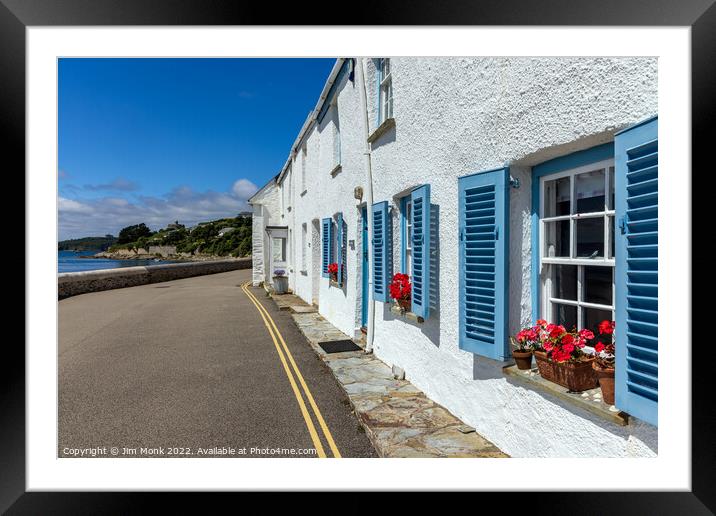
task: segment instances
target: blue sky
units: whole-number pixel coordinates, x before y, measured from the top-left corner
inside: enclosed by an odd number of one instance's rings
[[[77,59],[60,59],[58,84],[59,120],[59,239],[118,233],[123,226],[144,222],[155,230],[175,220],[190,225],[203,220],[235,215],[247,208],[246,199],[279,171],[308,113],[315,105],[333,64],[334,59]]]

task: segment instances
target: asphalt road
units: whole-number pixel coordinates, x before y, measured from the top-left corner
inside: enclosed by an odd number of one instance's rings
[[[327,457],[335,456],[326,434],[330,434],[341,457],[368,457],[377,456],[350,408],[347,397],[322,361],[318,358],[286,312],[280,312],[261,289],[249,289],[273,319],[289,350],[282,353],[306,408],[301,407],[280,355],[259,311],[240,286],[250,280],[250,269],[75,296],[59,302],[59,405],[58,456],[143,457],[314,457],[318,437]],[[327,431],[323,430],[287,355],[291,355],[324,420]],[[312,439],[307,415],[315,431]]]

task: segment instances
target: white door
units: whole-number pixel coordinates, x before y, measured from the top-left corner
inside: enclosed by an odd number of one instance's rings
[[[273,279],[277,270],[283,270],[284,276],[288,276],[287,245],[287,230],[284,228],[273,228],[267,230],[269,237],[269,281],[273,286]]]

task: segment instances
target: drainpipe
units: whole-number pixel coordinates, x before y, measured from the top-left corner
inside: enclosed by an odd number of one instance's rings
[[[366,197],[368,224],[368,248],[369,260],[368,296],[369,294],[368,310],[367,331],[365,352],[368,353],[372,352],[374,336],[375,303],[373,293],[373,215],[372,211],[373,199],[373,186],[371,164],[371,154],[370,143],[368,142],[369,132],[369,121],[367,107],[367,103],[365,79],[365,58],[356,58],[358,66],[356,66],[357,80],[359,88],[360,111],[363,118],[364,167],[366,180],[364,189]]]

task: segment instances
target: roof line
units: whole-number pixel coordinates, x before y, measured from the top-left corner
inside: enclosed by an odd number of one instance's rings
[[[299,133],[291,147],[288,157],[280,172],[275,178],[277,183],[280,184],[287,171],[293,155],[296,153],[306,133],[311,129],[317,118],[329,94],[330,90],[340,71],[346,58],[337,58],[320,94],[319,98],[315,107],[308,115]]]

